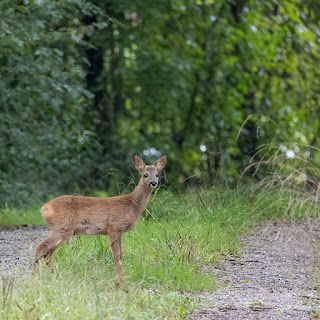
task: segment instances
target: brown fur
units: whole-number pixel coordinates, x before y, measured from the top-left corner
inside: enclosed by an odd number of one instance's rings
[[[134,164],[141,176],[139,183],[136,187],[133,192],[127,195],[105,198],[64,195],[56,198],[48,202],[41,207],[41,213],[48,225],[50,230],[48,237],[37,246],[35,261],[37,267],[39,259],[44,259],[54,271],[52,255],[57,247],[74,235],[80,234],[91,235],[108,235],[115,263],[116,276],[119,283],[122,279],[122,259],[121,238],[122,234],[134,228],[137,223],[149,200],[151,193],[158,183],[157,173],[166,165],[167,158],[165,154],[158,159],[153,165],[146,166],[144,162],[138,155],[134,155]],[[149,185],[156,182],[155,186]]]

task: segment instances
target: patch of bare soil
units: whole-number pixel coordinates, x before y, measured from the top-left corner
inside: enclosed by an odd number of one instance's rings
[[[216,276],[227,285],[214,292],[206,292],[199,295],[206,307],[194,313],[191,318],[200,320],[209,319],[287,319],[298,320],[316,318],[315,310],[320,310],[320,299],[317,291],[317,287],[313,280],[314,273],[319,267],[320,218],[305,218],[300,220],[290,221],[266,221],[249,234],[240,238],[243,248],[241,256],[233,256],[217,265],[212,265],[208,271]]]
[[[18,270],[23,272],[32,270],[31,264],[36,247],[39,242],[45,239],[47,232],[47,226],[15,226],[11,227],[4,226],[0,226],[0,277],[3,275],[14,274]]]

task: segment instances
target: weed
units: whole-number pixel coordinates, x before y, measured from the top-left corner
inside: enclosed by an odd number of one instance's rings
[[[266,172],[265,176],[258,183],[254,185],[253,191],[259,195],[256,200],[255,205],[262,214],[267,210],[274,210],[279,215],[290,218],[296,218],[305,215],[315,216],[319,215],[320,203],[320,165],[310,157],[311,151],[316,152],[320,151],[319,149],[304,145],[299,145],[295,143],[278,144],[274,143],[262,146],[252,159],[250,164],[246,169],[244,173],[249,172],[253,175],[257,175],[260,172]],[[273,201],[269,202],[270,197],[273,197]]]

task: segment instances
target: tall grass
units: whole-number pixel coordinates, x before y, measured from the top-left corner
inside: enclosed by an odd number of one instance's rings
[[[318,216],[320,212],[320,164],[311,157],[312,153],[320,152],[320,149],[304,145],[299,145],[295,143],[274,143],[261,146],[258,151],[251,160],[250,164],[246,169],[244,174],[250,172],[253,176],[257,176],[263,171],[264,176],[259,182],[254,185],[253,192],[257,192],[259,196],[256,204],[262,214],[265,210],[275,210],[284,216],[291,218],[296,218],[307,214],[311,216]],[[269,199],[272,193],[275,195],[274,200],[270,204]]]
[[[307,214],[313,216],[318,216],[320,212],[320,149],[311,145],[300,143],[297,141],[308,140],[300,133],[292,137],[280,128],[277,123],[270,118],[260,114],[250,114],[243,123],[238,133],[238,139],[246,124],[250,119],[254,119],[258,129],[258,125],[263,126],[265,122],[275,127],[277,134],[270,143],[263,144],[258,147],[256,152],[252,157],[249,164],[243,172],[240,178],[240,182],[243,177],[250,175],[258,179],[259,182],[255,184],[252,191],[259,195],[255,204],[257,210],[263,214],[272,210],[276,211],[279,215],[294,218]],[[272,192],[274,195],[274,201],[270,202],[269,199]]]
[[[201,266],[206,263],[239,251],[238,235],[245,230],[254,222],[251,203],[246,194],[240,189],[231,189],[219,186],[208,190],[190,191],[184,194],[177,194],[163,189],[155,193],[137,227],[123,236],[123,252],[124,274],[126,286],[125,291],[114,289],[114,265],[107,236],[89,237],[85,236],[75,237],[60,247],[54,254],[54,261],[57,271],[56,275],[51,275],[45,266],[41,268],[41,277],[27,275],[22,277],[17,277],[12,285],[6,286],[3,280],[3,289],[0,294],[0,302],[3,306],[1,315],[3,319],[124,319],[151,319],[180,318],[186,316],[186,310],[193,309],[193,302],[183,292],[198,292],[204,290],[214,290],[219,284],[216,278],[203,272]],[[39,210],[31,210],[19,217],[21,223],[25,223],[24,216],[29,223],[39,223]],[[6,208],[5,214],[13,212]]]
[[[104,275],[103,269],[94,268],[84,277],[80,277],[69,269],[55,276],[50,275],[48,270],[42,270],[41,278],[33,277],[26,279],[20,277],[3,279],[1,298],[0,319],[6,320],[27,319],[52,319],[56,320],[73,319],[174,319],[180,319],[186,316],[186,310],[193,310],[194,303],[190,298],[177,292],[161,291],[149,292],[134,284],[127,285],[125,290],[116,290]]]
[[[209,190],[193,191],[178,195],[168,191],[162,191],[155,195],[149,204],[148,209],[136,228],[130,232],[123,235],[123,260],[126,280],[143,283],[144,287],[159,286],[171,289],[200,291],[205,289],[212,290],[218,286],[217,281],[212,277],[199,272],[199,264],[213,261],[223,256],[238,252],[239,248],[237,236],[251,225],[252,208],[241,190],[224,190],[220,188],[213,188]],[[82,236],[73,239],[59,248],[55,254],[55,261],[57,269],[61,271],[70,267],[81,276],[86,272],[87,265],[91,269],[91,264],[98,263],[105,271],[105,276],[111,279],[114,275],[114,265],[107,237],[103,236],[95,237]]]
[[[272,209],[261,212],[256,207],[261,198],[251,193],[251,189],[231,188],[219,185],[209,189],[190,190],[180,195],[169,190],[159,190],[153,196],[146,211],[135,229],[123,235],[123,255],[125,290],[116,290],[114,286],[114,265],[107,236],[90,237],[86,236],[75,237],[60,247],[54,254],[54,261],[57,271],[56,275],[50,275],[45,265],[41,269],[41,277],[31,276],[17,277],[13,284],[5,286],[6,281],[3,281],[4,288],[0,294],[0,302],[3,306],[2,319],[127,319],[179,319],[185,317],[195,304],[188,297],[188,292],[197,292],[205,290],[213,290],[220,285],[214,275],[205,273],[202,265],[239,252],[240,248],[237,238],[257,221],[282,215]],[[31,210],[28,215],[29,223],[39,223],[39,211]],[[265,193],[265,199],[270,203],[277,200],[277,193]],[[282,214],[286,211],[283,205]]]

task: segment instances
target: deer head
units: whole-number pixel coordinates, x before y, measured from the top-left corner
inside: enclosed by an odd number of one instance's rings
[[[162,155],[162,156],[151,165],[146,165],[144,161],[136,154],[134,154],[133,159],[134,164],[140,175],[144,186],[147,188],[153,189],[157,188],[158,184],[158,173],[163,169],[166,164],[167,160],[167,154]]]

